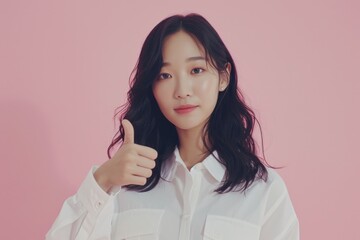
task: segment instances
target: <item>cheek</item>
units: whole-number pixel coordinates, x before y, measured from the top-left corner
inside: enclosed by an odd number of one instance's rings
[[[215,94],[217,97],[218,93],[218,84],[216,80],[214,79],[210,80],[212,81],[206,80],[197,82],[197,83],[194,87],[195,92],[196,90],[196,95],[200,97],[208,97],[206,98],[213,97]]]
[[[166,91],[166,86],[165,86],[162,84],[158,84],[153,87],[153,94],[156,101],[160,108],[161,110],[169,101],[169,97],[168,95],[169,91]]]

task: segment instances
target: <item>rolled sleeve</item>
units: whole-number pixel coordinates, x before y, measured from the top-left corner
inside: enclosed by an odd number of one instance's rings
[[[111,198],[114,194],[109,194],[102,189],[96,181],[93,175],[97,168],[97,166],[94,166],[88,173],[85,179],[78,190],[76,195],[78,199],[83,205],[88,212],[93,215],[96,216],[101,212],[105,205]]]
[[[88,239],[110,239],[111,229],[111,223],[114,207],[114,197],[121,189],[121,187],[114,188],[108,193],[103,190],[96,181],[93,175],[97,168],[97,166],[93,166],[80,186],[76,194],[67,199],[64,203],[57,218],[51,228],[46,235],[46,240],[56,240],[60,239],[64,240],[69,239],[83,240]]]

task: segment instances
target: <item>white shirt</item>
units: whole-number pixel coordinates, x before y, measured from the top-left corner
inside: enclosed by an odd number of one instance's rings
[[[163,179],[161,179],[154,189],[144,193],[129,191],[124,188],[113,189],[109,195],[95,181],[93,174],[97,167],[93,167],[75,195],[66,200],[56,220],[46,236],[46,240],[65,240],[70,239],[83,240],[87,239],[96,240],[122,239],[137,240],[204,240],[299,240],[299,222],[293,207],[285,184],[281,177],[273,169],[268,168],[268,181],[257,180],[244,192],[231,192],[223,194],[219,194],[212,192],[220,185],[225,173],[225,167],[221,164],[211,155],[188,170],[176,148],[173,156],[164,165],[162,172]],[[218,156],[216,150],[213,155]]]

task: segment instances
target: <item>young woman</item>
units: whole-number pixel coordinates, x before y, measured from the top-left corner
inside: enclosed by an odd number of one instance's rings
[[[185,16],[179,15],[168,17],[155,26],[144,42],[128,96],[128,103],[123,106],[119,134],[113,141],[108,150],[109,160],[99,167],[93,167],[75,195],[66,200],[57,219],[47,234],[46,239],[95,239],[198,240],[196,239],[299,240],[299,223],[284,182],[274,169],[260,160],[252,134],[256,119],[254,113],[246,104],[238,88],[236,68],[232,57],[214,28],[201,15],[190,14]],[[119,141],[123,144],[111,158],[110,151]]]

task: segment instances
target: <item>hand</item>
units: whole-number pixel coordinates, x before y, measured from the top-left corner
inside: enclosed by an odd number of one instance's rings
[[[111,159],[110,159],[103,164],[95,171],[94,176],[99,185],[101,186],[104,191],[108,192],[112,186],[122,186],[131,184],[140,185],[145,185],[146,181],[152,174],[152,170],[155,166],[155,160],[158,154],[156,150],[152,148],[134,143],[134,129],[130,121],[124,119],[122,123],[124,130],[124,141],[122,145]]]

